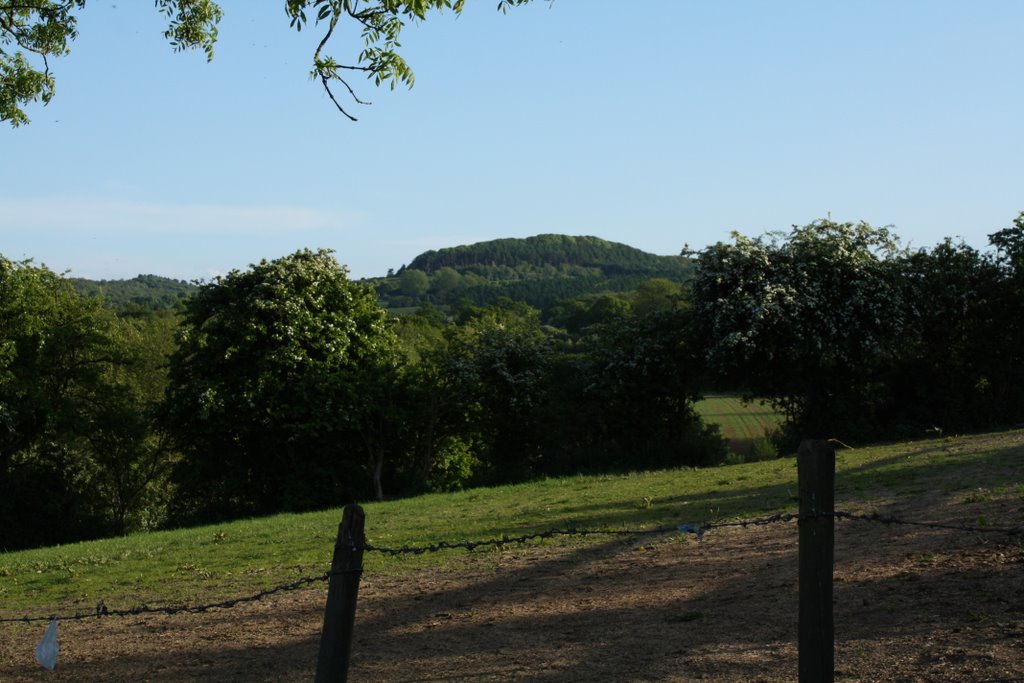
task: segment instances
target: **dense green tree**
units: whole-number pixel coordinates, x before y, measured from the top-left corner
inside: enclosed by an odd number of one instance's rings
[[[403,294],[410,297],[421,297],[425,295],[430,287],[430,279],[426,273],[421,270],[413,268],[409,268],[404,270],[399,277],[400,285],[400,289]]]
[[[393,90],[399,83],[411,87],[414,82],[413,70],[398,52],[400,36],[407,21],[422,21],[433,11],[463,11],[464,0],[285,0],[285,9],[293,28],[301,30],[311,22],[321,28],[323,35],[313,54],[311,76],[322,85],[339,111],[350,119],[356,120],[336,98],[331,86],[339,83],[355,103],[364,104],[343,74],[362,74],[377,85],[388,84]],[[55,84],[50,68],[50,57],[68,55],[70,42],[77,37],[76,14],[86,6],[86,0],[0,0],[0,120],[6,120],[15,126],[29,122],[23,107],[39,99],[45,104],[53,97]],[[218,35],[217,26],[223,15],[222,7],[212,0],[155,0],[156,7],[169,21],[164,36],[176,51],[202,49],[211,60]],[[325,51],[339,25],[350,25],[361,33],[363,48],[351,61],[339,62]],[[514,6],[526,4],[531,0],[498,0],[498,9],[503,12]]]
[[[989,235],[990,244],[997,249],[1004,265],[1009,271],[1013,277],[1024,280],[1024,210],[1014,220],[1012,226],[1001,230]]]
[[[632,298],[632,307],[634,312],[639,315],[644,315],[660,311],[670,310],[680,305],[683,294],[683,288],[680,283],[664,278],[652,278],[641,283],[634,292]]]
[[[459,325],[449,328],[448,345],[437,375],[448,401],[456,405],[454,412],[464,419],[458,428],[463,441],[477,444],[479,460],[484,463],[477,480],[492,483],[522,479],[540,473],[542,419],[545,405],[547,372],[552,350],[549,338],[540,325],[538,312],[526,305],[506,303],[482,309],[465,308],[460,315]]]
[[[458,271],[451,267],[445,266],[437,270],[434,274],[431,280],[431,289],[443,297],[448,296],[457,291],[462,283],[462,276]]]
[[[921,249],[905,255],[900,261],[904,329],[892,351],[893,368],[881,377],[886,393],[881,411],[881,421],[895,432],[908,431],[910,435],[920,434],[923,426],[951,431],[977,428],[991,423],[1000,410],[993,390],[1000,374],[1002,335],[991,323],[1000,317],[997,309],[1002,277],[997,265],[991,258],[964,244],[955,244],[948,239],[930,250]]]
[[[1018,217],[1013,226],[989,237],[998,254],[989,254],[946,240],[930,250],[905,251],[887,230],[823,220],[785,234],[752,240],[736,235],[733,244],[716,244],[700,253],[693,298],[707,357],[719,380],[769,399],[788,414],[787,433],[792,440],[810,435],[870,439],[921,435],[927,430],[970,430],[1019,423],[1024,416],[1024,289],[1019,269],[1024,218]]]
[[[621,294],[603,293],[582,296],[571,300],[563,300],[555,303],[545,311],[545,322],[563,328],[575,335],[591,326],[610,322],[627,317],[632,311],[632,307],[626,296]]]
[[[96,303],[82,301],[66,281],[46,268],[0,258],[0,520],[0,547],[11,548],[45,544],[87,535],[99,522],[88,504],[83,504],[92,468],[86,458],[73,447],[76,437],[84,431],[77,407],[96,384],[111,351],[107,331],[110,320]]]
[[[449,344],[436,372],[443,399],[458,407],[451,412],[464,418],[448,424],[461,444],[466,444],[480,463],[475,482],[496,482],[585,471],[630,470],[658,467],[710,465],[722,461],[726,446],[715,430],[705,427],[692,408],[703,378],[700,355],[691,342],[691,315],[683,310],[662,311],[643,316],[615,315],[587,328],[580,340],[540,324],[535,310],[508,303],[482,309],[466,308],[448,332]]]
[[[165,309],[119,318],[111,332],[121,358],[120,363],[108,365],[102,380],[80,411],[88,426],[83,437],[97,467],[94,477],[94,491],[102,502],[104,514],[114,532],[120,534],[135,530],[155,528],[165,522],[167,505],[171,494],[169,476],[175,453],[170,447],[169,435],[158,424],[158,412],[167,384],[167,359],[174,350],[178,317]]]
[[[997,413],[1001,422],[1005,424],[1019,424],[1024,422],[1024,211],[1013,220],[1012,225],[989,236],[990,244],[997,249],[996,263],[1001,269],[1002,277],[998,293],[991,301],[992,313],[992,324],[988,326],[989,340],[999,342],[989,353],[990,369],[987,377],[1000,408]]]
[[[159,521],[160,491],[169,453],[158,445],[160,439],[152,429],[152,408],[162,392],[162,366],[170,325],[163,325],[163,347],[146,321],[119,319],[96,299],[78,295],[68,280],[41,266],[0,258],[0,547],[12,548],[75,540],[139,528]]]
[[[412,365],[420,365],[425,356],[443,349],[446,344],[444,333],[444,316],[434,307],[427,305],[419,309],[416,313],[402,316],[397,319],[395,328],[401,349],[406,357],[407,362]]]
[[[547,449],[546,473],[557,474],[580,471],[633,470],[664,467],[713,465],[721,462],[726,452],[725,443],[715,428],[706,427],[693,409],[704,379],[700,350],[692,344],[692,316],[683,310],[666,310],[640,316],[618,316],[587,328],[578,342],[562,349],[552,366],[547,410],[550,421],[543,431],[555,442]]]
[[[380,478],[388,452],[395,374],[400,358],[392,323],[368,287],[352,282],[328,250],[303,250],[273,261],[264,261],[204,285],[186,302],[179,349],[172,357],[166,415],[184,458],[175,474],[180,486],[177,514],[185,518],[251,514],[334,505],[381,490]]]
[[[479,409],[474,405],[467,406],[461,399],[465,396],[454,390],[450,375],[446,375],[447,344],[438,345],[432,342],[430,348],[421,349],[422,358],[419,363],[405,367],[401,378],[403,405],[406,409],[401,440],[405,448],[404,457],[397,460],[400,470],[393,473],[395,480],[404,483],[406,492],[458,490],[473,482],[482,471],[482,444],[478,442],[479,428],[468,418]]]
[[[790,428],[799,435],[829,437],[876,431],[879,369],[889,361],[905,323],[898,259],[901,253],[898,240],[885,228],[823,220],[779,234],[752,239],[734,233],[733,244],[715,243],[698,254],[693,299],[708,364],[724,380],[770,400],[788,416]]]

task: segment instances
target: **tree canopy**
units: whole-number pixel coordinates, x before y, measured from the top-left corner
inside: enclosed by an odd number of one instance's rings
[[[115,307],[112,298],[78,294],[72,281],[37,265],[0,258],[0,548],[10,549],[220,518],[332,506],[343,502],[581,472],[714,465],[726,459],[726,444],[715,426],[705,426],[693,405],[707,389],[742,391],[768,400],[787,414],[777,443],[784,448],[808,437],[836,437],[851,443],[1020,425],[1024,412],[1024,220],[993,234],[987,253],[947,239],[932,248],[911,250],[885,227],[827,221],[708,247],[699,253],[692,284],[650,277],[631,293],[590,293],[541,311],[524,301],[505,298],[485,306],[462,303],[389,317],[368,283],[352,282],[330,252],[305,250],[217,278],[172,308]],[[472,274],[442,265],[430,275],[411,267],[420,287],[455,289]]]
[[[1019,422],[1024,406],[1022,383],[1024,332],[1019,266],[1024,222],[1020,216],[1012,226],[989,237],[999,253],[995,256],[946,240],[930,250],[906,250],[888,229],[859,224],[823,221],[754,239],[735,234],[732,244],[717,243],[699,253],[692,297],[703,352],[715,381],[769,399],[788,416],[786,427],[791,438],[850,436],[867,440],[922,434],[926,427],[955,430],[976,429]]]
[[[167,462],[160,433],[153,428],[152,420],[163,393],[162,376],[173,319],[156,317],[145,322],[119,319],[97,299],[78,295],[68,281],[44,267],[0,258],[0,521],[0,548],[13,548],[74,540],[143,526],[153,496],[161,497]]]
[[[81,278],[67,278],[80,294],[99,297],[117,310],[122,312],[167,309],[172,309],[197,290],[197,286],[185,281],[153,275],[140,275],[133,278],[121,280],[92,280]]]
[[[327,250],[302,250],[289,256],[256,264],[245,271],[234,271],[205,285],[186,302],[178,349],[171,357],[166,415],[184,457],[176,475],[183,486],[182,514],[200,517],[257,513],[337,504],[362,489],[376,451],[371,451],[385,383],[398,360],[398,346],[390,322],[371,289],[348,280],[346,271]]]
[[[363,75],[377,86],[388,85],[393,89],[400,84],[411,87],[415,79],[412,68],[399,53],[401,33],[407,21],[422,21],[432,12],[450,11],[461,14],[466,0],[285,0],[285,10],[292,28],[300,31],[311,24],[323,32],[312,57],[311,76],[323,86],[337,109],[350,120],[357,120],[336,97],[333,86],[341,86],[351,103],[364,104],[346,74]],[[30,122],[24,108],[35,100],[47,104],[55,94],[55,78],[51,70],[51,58],[69,55],[71,42],[78,36],[77,13],[85,8],[87,0],[0,0],[0,119],[17,126]],[[155,7],[168,19],[164,36],[175,51],[201,50],[212,60],[223,10],[215,0],[155,0]],[[362,50],[341,62],[326,51],[341,22],[351,23],[361,32]],[[498,10],[502,12],[532,0],[498,0]]]

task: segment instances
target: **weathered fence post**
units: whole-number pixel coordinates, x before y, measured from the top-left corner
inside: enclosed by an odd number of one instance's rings
[[[364,528],[365,514],[359,505],[348,505],[344,509],[334,550],[318,658],[315,683],[344,683],[347,679],[359,584],[362,567],[363,548],[365,544]]]
[[[834,497],[835,451],[827,441],[802,441],[798,452],[799,508],[799,683],[832,683],[834,678],[833,570],[834,562]]]

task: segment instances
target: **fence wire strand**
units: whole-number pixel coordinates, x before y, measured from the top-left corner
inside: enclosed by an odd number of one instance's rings
[[[971,526],[941,523],[905,520],[890,516],[873,513],[869,515],[859,514],[838,511],[830,514],[836,519],[878,523],[888,526],[897,525],[902,525],[981,534],[1003,534],[1009,536],[1024,536],[1024,526],[1008,527],[1003,527],[984,525]]]
[[[202,613],[214,609],[229,609],[241,604],[255,602],[276,594],[294,590],[310,584],[328,580],[333,573],[327,572],[321,575],[304,577],[294,581],[263,590],[251,595],[200,605],[185,605],[158,607],[144,605],[127,609],[109,609],[103,601],[97,604],[94,612],[80,612],[69,615],[58,615],[12,618],[0,618],[0,623],[26,623],[48,621],[55,618],[61,621],[72,621],[103,617],[123,617],[147,614],[158,614],[169,615]]]
[[[376,552],[387,556],[418,555],[446,550],[462,549],[470,552],[483,547],[500,547],[511,544],[524,544],[530,541],[548,539],[558,536],[638,536],[671,533],[694,533],[700,541],[706,532],[717,528],[759,526],[791,521],[799,516],[791,513],[781,513],[765,517],[725,522],[694,524],[666,525],[640,529],[588,529],[571,527],[515,536],[504,535],[500,537],[483,540],[454,542],[443,541],[436,543],[418,546],[405,546],[393,548],[364,544],[361,549],[368,552]]]
[[[506,534],[496,538],[454,542],[444,541],[423,545],[392,548],[365,543],[354,548],[391,557],[441,552],[447,550],[464,550],[470,552],[480,548],[494,547],[499,548],[509,545],[523,545],[531,541],[549,539],[561,536],[614,536],[633,537],[674,533],[693,534],[700,542],[706,533],[715,529],[757,527],[806,519],[829,517],[834,519],[882,524],[887,526],[905,525],[979,534],[1004,534],[1011,537],[1024,535],[1024,526],[1010,527],[998,527],[985,525],[973,526],[906,520],[877,513],[864,514],[836,511],[837,512],[807,514],[781,513],[761,517],[728,521],[655,526],[641,529],[590,529],[570,527],[514,536]],[[29,616],[8,618],[0,618],[0,623],[27,623],[49,621],[54,618],[63,621],[71,621],[105,617],[123,617],[151,614],[173,615],[202,613],[214,609],[229,609],[242,604],[254,602],[279,593],[295,590],[314,583],[328,581],[335,573],[329,571],[319,575],[305,577],[242,597],[204,604],[155,607],[145,605],[127,609],[109,609],[102,600],[92,612],[78,612],[68,615]]]

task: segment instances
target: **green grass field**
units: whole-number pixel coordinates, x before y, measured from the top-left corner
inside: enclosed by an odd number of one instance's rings
[[[719,425],[723,435],[729,442],[730,451],[744,455],[749,453],[755,441],[764,437],[779,427],[783,421],[783,416],[777,413],[769,406],[756,401],[744,403],[738,395],[708,395],[694,406],[705,422]]]
[[[204,602],[238,597],[301,577],[317,575],[328,568],[341,510],[285,515],[172,531],[158,532],[49,548],[0,554],[0,617],[91,611],[101,599],[111,609]],[[482,539],[567,527],[598,528],[633,528],[749,517],[796,508],[796,467],[792,457],[768,461],[698,470],[686,469],[608,476],[580,476],[365,505],[368,542],[382,546]],[[956,503],[1013,496],[1024,504],[1024,431],[903,443],[841,452],[837,455],[837,498],[839,505],[870,509],[875,501],[940,493]],[[401,573],[425,566],[468,561],[466,553],[454,551],[397,559],[366,553],[367,572]],[[593,537],[562,539],[544,543],[577,543],[598,542]],[[502,550],[476,552],[476,560]]]

